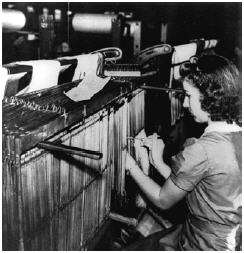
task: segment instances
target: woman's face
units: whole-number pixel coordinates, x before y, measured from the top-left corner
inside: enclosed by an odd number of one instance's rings
[[[200,123],[204,123],[208,122],[209,118],[209,114],[206,112],[202,110],[201,106],[200,97],[201,95],[199,90],[191,84],[188,80],[184,80],[183,83],[183,87],[185,91],[185,96],[183,104],[183,107],[188,109],[190,113],[193,117],[196,122]]]

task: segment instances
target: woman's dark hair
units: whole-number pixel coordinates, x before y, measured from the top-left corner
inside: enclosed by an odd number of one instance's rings
[[[210,114],[211,120],[216,121],[220,121],[224,120],[230,123],[235,122],[239,125],[241,125],[241,80],[238,69],[236,67],[232,62],[227,59],[223,57],[218,55],[213,54],[211,55],[204,55],[199,58],[196,62],[185,64],[183,68],[181,68],[181,73],[184,79],[189,80],[193,85],[199,89],[202,95],[201,98],[201,103],[202,109]]]

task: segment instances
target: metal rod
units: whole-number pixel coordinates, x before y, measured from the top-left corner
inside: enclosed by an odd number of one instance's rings
[[[161,216],[160,218],[160,215],[156,214],[152,209],[147,209],[146,211],[150,213],[148,214],[151,214],[155,220],[159,223],[160,223],[160,225],[167,229],[173,226],[168,220],[164,220]]]
[[[70,43],[70,4],[68,1],[68,5],[67,18],[67,42],[69,46]]]
[[[137,138],[139,137],[127,137],[127,139],[132,140],[142,140],[140,141],[151,138],[152,137]],[[157,136],[157,139],[161,139],[161,137],[159,136]]]
[[[116,221],[127,224],[127,225],[136,227],[138,223],[137,219],[123,216],[119,214],[110,212],[109,214],[109,218]]]
[[[157,71],[151,71],[141,74],[141,77],[147,77],[155,75],[159,72]]]
[[[38,32],[28,31],[20,30],[22,31],[18,31],[15,33],[22,34],[30,34],[39,35],[39,33]]]
[[[143,86],[145,85],[139,87],[142,89],[149,90],[157,90],[162,91],[177,92],[184,93],[184,90],[182,89],[166,88],[161,87],[147,86]]]
[[[102,158],[103,154],[97,151],[95,151],[83,149],[76,147],[69,146],[61,144],[59,144],[51,142],[44,141],[37,144],[39,145],[36,145],[40,148],[43,148],[48,150],[53,151],[61,152],[67,154],[76,155],[93,159],[95,159],[97,160]]]

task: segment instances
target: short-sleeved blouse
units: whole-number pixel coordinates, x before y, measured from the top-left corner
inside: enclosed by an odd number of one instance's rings
[[[235,250],[236,244],[236,238],[240,232],[242,199],[241,198],[241,149],[241,132],[224,133],[216,132],[206,132],[198,139],[193,139],[187,142],[184,150],[172,158],[172,172],[170,177],[176,186],[188,192],[187,197],[187,203],[189,210],[189,214],[183,229],[179,243],[182,250]]]

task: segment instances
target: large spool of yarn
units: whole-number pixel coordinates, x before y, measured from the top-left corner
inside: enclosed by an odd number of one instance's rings
[[[72,20],[72,26],[75,31],[81,32],[92,33],[107,34],[111,33],[112,29],[112,21],[117,18],[117,15],[107,14],[82,14],[78,13],[76,14],[75,14]]]
[[[19,11],[20,10],[7,9],[3,9],[2,12],[2,31],[5,32],[15,32],[20,30],[25,26],[26,22],[26,18],[23,12]]]

